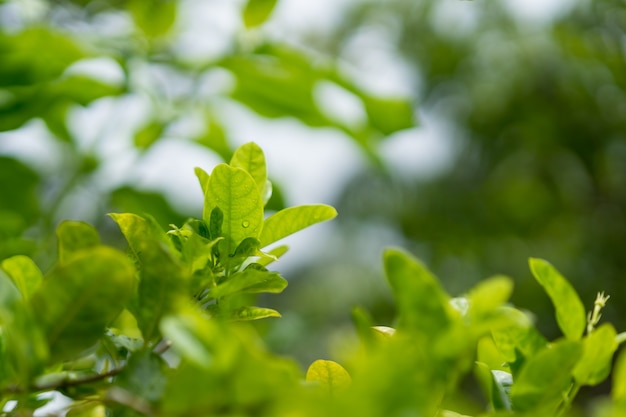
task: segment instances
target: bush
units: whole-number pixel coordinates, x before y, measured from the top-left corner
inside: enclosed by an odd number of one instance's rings
[[[44,275],[30,258],[20,255],[2,260],[0,275],[0,392],[4,415],[26,416],[49,401],[53,391],[72,399],[66,410],[68,416],[350,416],[454,416],[460,414],[538,416],[567,415],[580,388],[601,384],[611,374],[613,357],[626,336],[608,323],[600,324],[600,313],[609,297],[600,293],[588,315],[574,288],[546,260],[530,259],[530,270],[552,300],[563,337],[549,342],[533,327],[532,315],[507,304],[513,288],[511,278],[498,276],[485,280],[462,297],[451,298],[425,266],[401,249],[387,249],[383,258],[385,272],[397,304],[396,328],[376,326],[366,311],[356,308],[352,315],[359,341],[349,345],[339,359],[314,361],[304,374],[296,362],[267,351],[250,321],[281,316],[276,310],[254,306],[256,293],[281,293],[288,281],[267,267],[285,253],[288,247],[273,245],[284,237],[337,215],[331,206],[315,205],[286,208],[265,218],[264,207],[272,193],[262,150],[251,142],[237,149],[229,164],[218,164],[210,174],[197,167],[196,173],[205,196],[202,219],[191,219],[165,232],[149,215],[111,214],[128,242],[128,254],[101,244],[95,228],[83,222],[65,221],[57,228],[58,260]],[[598,416],[626,416],[626,355],[621,354],[613,371],[612,397],[598,399],[592,412]]]

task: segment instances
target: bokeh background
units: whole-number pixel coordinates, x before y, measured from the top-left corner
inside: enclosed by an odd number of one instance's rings
[[[612,295],[602,317],[626,330],[626,5],[623,0],[494,1],[426,0],[259,1],[257,10],[243,1],[203,0],[0,0],[0,258],[29,253],[44,269],[54,261],[54,229],[61,219],[83,219],[97,226],[108,244],[123,245],[120,233],[105,213],[127,211],[153,214],[164,227],[201,214],[202,200],[192,167],[212,168],[241,144],[253,140],[264,148],[276,192],[269,209],[305,203],[328,203],[339,209],[339,218],[288,240],[292,249],[276,266],[291,283],[285,294],[261,300],[284,313],[282,319],[258,325],[271,348],[307,363],[319,357],[331,357],[352,334],[349,311],[357,305],[369,309],[378,324],[393,325],[394,307],[381,270],[381,250],[388,245],[402,246],[424,260],[451,294],[459,296],[485,277],[503,273],[515,279],[514,305],[534,312],[539,329],[551,339],[559,336],[550,303],[528,271],[529,256],[546,258],[571,280],[590,310],[598,290]]]

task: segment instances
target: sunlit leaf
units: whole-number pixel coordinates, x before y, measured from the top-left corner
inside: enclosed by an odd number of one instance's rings
[[[277,311],[272,309],[259,307],[249,306],[245,306],[229,311],[220,313],[215,317],[223,320],[240,321],[245,321],[256,320],[266,318],[278,318],[282,315]]]
[[[329,220],[335,217],[337,213],[333,207],[325,205],[304,205],[302,206],[292,207],[284,209],[272,215],[265,220],[260,238],[262,248],[283,238],[299,231],[311,225]]]
[[[135,269],[125,254],[107,247],[96,247],[78,252],[66,262],[58,265],[50,272],[30,300],[30,304],[37,320],[43,328],[50,347],[52,358],[56,360],[67,359],[90,347],[103,335],[105,327],[115,319],[131,298],[134,286]]]
[[[128,3],[128,7],[134,19],[137,26],[149,37],[155,37],[165,35],[172,27],[176,19],[177,11],[177,2],[173,0],[133,0]]]
[[[622,352],[618,356],[614,369],[612,381],[613,385],[612,389],[611,396],[614,401],[618,402],[626,403],[626,350],[622,350]]]
[[[100,238],[98,233],[94,227],[84,222],[72,221],[63,221],[58,227],[56,232],[58,241],[59,262],[67,262],[74,254],[83,250],[95,247],[100,244]]]
[[[327,360],[317,360],[309,366],[306,375],[306,381],[311,382],[319,383],[322,388],[330,394],[336,394],[348,388],[351,384],[352,380],[348,372],[339,364],[333,361]]]
[[[0,266],[9,276],[21,294],[24,299],[29,299],[41,283],[43,276],[40,270],[31,258],[22,255],[19,255],[3,260]]]
[[[203,215],[205,222],[210,223],[210,214],[216,206],[223,212],[222,234],[225,240],[219,244],[224,248],[226,256],[232,254],[241,241],[248,237],[258,238],[263,222],[263,207],[260,194],[254,179],[243,169],[231,167],[225,164],[219,164],[214,169],[211,174],[207,189]]]
[[[491,406],[495,410],[511,410],[511,402],[509,396],[510,389],[513,383],[513,380],[511,374],[507,372],[496,370],[491,370],[485,363],[477,362],[476,365],[475,372],[483,390]]]
[[[263,24],[270,16],[278,0],[248,0],[243,11],[243,19],[246,27],[251,28]]]
[[[574,370],[573,376],[579,384],[590,385],[596,385],[603,381],[608,377],[611,370],[612,358],[618,346],[616,339],[617,333],[612,325],[606,323],[596,329],[590,334],[583,339],[583,353],[581,358]]]
[[[236,149],[229,164],[230,166],[243,169],[250,174],[255,181],[260,194],[265,195],[264,191],[267,185],[267,168],[264,154],[261,148],[256,144],[252,142],[249,142]]]
[[[564,335],[569,339],[576,340],[581,338],[586,325],[585,309],[577,293],[568,281],[549,263],[543,260],[532,257],[529,261],[531,270],[534,276],[543,287],[552,301],[556,311],[556,316],[557,322]]]

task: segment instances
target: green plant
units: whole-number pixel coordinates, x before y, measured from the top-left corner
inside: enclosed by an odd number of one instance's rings
[[[578,391],[606,380],[613,369],[612,400],[601,399],[592,413],[598,417],[626,415],[626,354],[621,353],[614,369],[611,361],[626,336],[607,323],[600,324],[601,311],[609,298],[600,292],[589,315],[571,284],[551,265],[542,259],[530,259],[531,272],[553,302],[562,338],[549,342],[535,328],[529,314],[507,303],[514,287],[509,277],[497,276],[481,282],[463,297],[451,298],[424,265],[403,250],[389,249],[384,254],[384,269],[398,308],[394,327],[376,326],[367,312],[357,307],[352,315],[358,337],[332,360],[317,360],[303,373],[295,362],[266,350],[250,320],[280,316],[275,310],[254,306],[256,293],[280,293],[288,282],[266,267],[287,251],[285,246],[267,248],[284,237],[337,215],[333,207],[318,205],[287,208],[265,217],[264,206],[271,193],[263,152],[252,142],[236,150],[229,164],[218,164],[211,173],[195,169],[205,196],[203,216],[164,232],[149,215],[111,214],[129,243],[129,254],[102,245],[96,230],[82,222],[63,222],[58,228],[58,263],[44,276],[31,259],[19,255],[2,261],[0,273],[0,401],[5,415],[26,416],[50,399],[40,394],[57,391],[72,399],[67,416],[383,416],[456,416],[460,415],[511,416],[568,416]],[[484,400],[468,387],[467,380],[481,387]]]

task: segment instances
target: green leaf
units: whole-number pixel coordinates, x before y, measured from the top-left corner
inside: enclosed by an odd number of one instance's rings
[[[339,364],[333,361],[327,360],[317,360],[309,366],[306,375],[306,381],[318,383],[323,389],[331,395],[346,390],[351,384],[352,380],[348,372]]]
[[[384,266],[388,282],[390,283],[398,309],[398,329],[421,332],[430,337],[437,335],[446,330],[451,323],[449,297],[436,279],[424,265],[407,253],[397,249],[387,249],[384,254]]]
[[[274,317],[275,318],[280,318],[281,316],[279,312],[275,310],[267,308],[258,307],[250,306],[245,306],[237,309],[225,312],[220,312],[214,317],[225,320],[238,321],[248,321]]]
[[[361,95],[369,120],[371,125],[385,135],[389,135],[401,130],[410,128],[415,126],[414,113],[413,106],[407,100],[401,99],[380,98],[371,96]]]
[[[180,296],[186,294],[188,282],[187,277],[183,272],[182,267],[172,255],[172,248],[168,245],[170,241],[165,234],[155,222],[130,213],[124,214],[109,214],[118,224],[138,262],[140,279],[137,291],[138,303],[134,312],[146,343],[158,336],[158,328],[160,319],[173,310]]]
[[[256,143],[250,142],[239,147],[234,153],[229,165],[233,167],[240,168],[249,173],[256,182],[260,195],[264,196],[266,195],[267,179],[267,170],[265,157],[263,151]]]
[[[546,292],[552,301],[556,311],[556,319],[559,326],[565,336],[571,340],[577,340],[581,338],[585,329],[586,323],[586,318],[584,306],[575,290],[565,278],[547,261],[535,258],[531,258],[529,262],[532,273],[537,280],[544,288]]]
[[[177,11],[177,2],[173,0],[133,0],[128,3],[128,8],[132,15],[137,26],[149,37],[157,37],[167,34],[172,27],[176,19]]]
[[[217,206],[223,214],[222,233],[225,240],[219,244],[224,250],[226,255],[232,254],[241,241],[249,237],[258,238],[263,224],[263,207],[260,194],[254,179],[243,169],[231,167],[225,164],[218,164],[211,174],[205,198],[204,213],[204,220],[210,224],[210,214]]]
[[[227,136],[223,126],[211,115],[206,115],[206,131],[198,137],[194,139],[195,142],[215,152],[221,157],[223,161],[227,161],[231,159],[233,153],[227,139]]]
[[[134,140],[134,145],[140,149],[145,150],[151,147],[154,143],[160,139],[165,129],[165,124],[159,121],[153,120],[148,123],[142,127],[135,133]]]
[[[512,385],[513,381],[511,374],[507,372],[496,370],[491,370],[485,363],[477,362],[476,364],[475,373],[480,384],[491,406],[495,410],[511,410],[511,402],[509,396],[510,389]]]
[[[166,375],[167,363],[157,354],[149,350],[143,350],[132,355],[128,363],[124,369],[115,380],[115,386],[119,387],[139,397],[152,403],[156,403],[162,398],[167,381]]]
[[[583,354],[580,360],[576,366],[573,375],[577,382],[582,385],[596,385],[603,381],[609,376],[611,369],[613,355],[617,349],[618,345],[616,339],[617,333],[612,325],[606,323],[594,330],[593,332],[583,339]]]
[[[82,250],[97,247],[100,243],[100,238],[96,229],[92,226],[84,222],[74,221],[63,221],[58,227],[56,232],[58,240],[59,261],[63,263],[68,261],[74,255]]]
[[[117,211],[142,215],[145,213],[150,213],[161,227],[166,227],[170,224],[180,224],[185,221],[185,217],[173,208],[167,198],[160,192],[153,192],[141,190],[128,186],[123,186],[111,192],[111,204]]]
[[[103,334],[106,326],[115,319],[129,301],[133,293],[135,269],[126,255],[116,250],[106,247],[96,247],[78,252],[65,263],[57,265],[46,277],[29,302],[35,317],[44,330],[54,360],[68,359],[93,345]]]
[[[258,26],[264,23],[270,16],[278,0],[248,0],[243,11],[243,20],[246,27],[250,28]]]
[[[260,258],[257,263],[263,266],[267,266],[278,259],[288,251],[289,247],[285,245],[280,246],[276,247],[266,253],[268,256]]]
[[[205,318],[198,313],[192,310],[188,310],[174,315],[165,316],[160,323],[161,330],[164,336],[171,340],[177,341],[173,346],[177,353],[187,360],[202,368],[208,368],[213,362],[213,358],[209,350],[203,341],[205,339],[210,338],[206,329],[208,325]]]
[[[195,174],[199,181],[202,191],[203,195],[206,195],[207,190],[209,182],[210,176],[207,172],[202,169],[198,167],[195,167],[194,170]]]
[[[509,298],[513,289],[513,283],[510,278],[503,276],[496,276],[481,282],[472,289],[468,295],[469,301],[469,315],[476,317],[483,316],[492,312],[506,302]]]
[[[571,373],[582,354],[582,345],[580,341],[563,340],[551,345],[534,356],[529,358],[520,371],[516,378],[510,393],[514,409],[525,412],[540,409],[546,411],[554,411],[566,394],[572,383]]]
[[[613,384],[611,395],[612,399],[616,402],[626,403],[626,350],[622,350],[617,359],[613,372],[613,376],[612,380]]]
[[[496,346],[507,362],[512,363],[526,356],[533,356],[539,351],[545,348],[547,344],[547,340],[537,331],[528,317],[521,311],[511,307],[500,307],[499,310],[508,317],[510,325],[506,327],[500,327],[492,329],[492,337]]]
[[[314,224],[329,220],[335,217],[338,214],[334,208],[326,205],[303,205],[284,209],[272,215],[265,220],[260,238],[261,248],[262,248],[283,238],[299,231]]]
[[[22,255],[19,255],[3,260],[0,266],[9,276],[25,300],[29,299],[39,286],[43,278],[41,271],[31,258]]]
[[[75,42],[76,38],[64,35],[57,31],[50,28],[32,27],[25,30],[9,35],[0,32],[0,55],[2,55],[2,64],[0,68],[0,87],[15,85],[23,86],[47,82],[61,75],[70,64],[84,57],[81,47]]]
[[[277,273],[258,269],[249,268],[231,275],[228,280],[211,289],[210,296],[216,299],[240,293],[281,293],[287,286],[287,281]]]
[[[30,378],[42,371],[44,365],[48,358],[48,348],[42,331],[34,320],[30,311],[22,296],[12,281],[4,272],[0,269],[0,361],[0,384],[4,379],[13,378],[16,383],[29,383]]]

